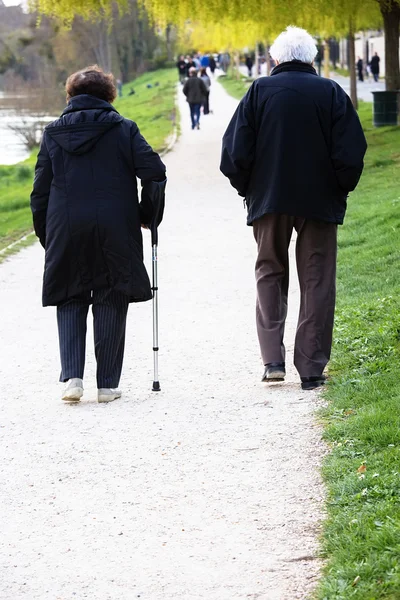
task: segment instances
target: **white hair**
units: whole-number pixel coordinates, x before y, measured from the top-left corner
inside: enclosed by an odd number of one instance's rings
[[[270,54],[272,58],[280,63],[293,61],[295,60],[311,64],[314,60],[318,52],[316,45],[311,35],[306,30],[296,27],[290,26],[276,38],[270,49]]]

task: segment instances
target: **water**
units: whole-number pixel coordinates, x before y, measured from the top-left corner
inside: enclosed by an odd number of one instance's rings
[[[13,164],[24,160],[30,156],[30,152],[27,148],[24,142],[17,133],[10,128],[10,126],[17,125],[21,123],[20,113],[16,114],[12,107],[13,100],[18,98],[0,91],[0,164],[7,165]],[[25,121],[36,121],[37,117],[31,116],[28,111],[23,117]],[[53,117],[44,117],[43,120],[49,121],[53,120]]]

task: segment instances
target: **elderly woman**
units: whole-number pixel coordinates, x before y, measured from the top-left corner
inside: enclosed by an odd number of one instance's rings
[[[108,402],[120,397],[118,388],[123,362],[126,318],[129,303],[146,301],[152,298],[150,283],[143,261],[141,225],[149,225],[153,215],[152,199],[148,191],[165,184],[165,166],[140,133],[136,123],[122,117],[111,104],[117,96],[113,75],[105,73],[95,65],[73,74],[67,79],[66,88],[68,105],[59,118],[45,128],[37,162],[31,202],[35,232],[46,252],[43,286],[43,306],[56,305],[62,370],[60,380],[67,383],[62,397],[65,402],[78,402],[83,394],[83,381],[87,314],[91,303],[94,320],[94,336],[97,373],[98,402]],[[138,203],[137,177],[143,181],[142,203]]]

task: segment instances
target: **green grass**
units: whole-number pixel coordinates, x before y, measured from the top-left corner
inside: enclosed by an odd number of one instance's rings
[[[228,75],[219,77],[218,82],[222,84],[226,91],[235,98],[240,100],[245,94],[251,85],[253,80],[246,77],[241,74],[239,79],[229,73]]]
[[[323,472],[328,489],[328,517],[324,525],[323,550],[328,562],[316,596],[322,600],[368,600],[383,599],[398,600],[400,596],[400,279],[399,271],[400,257],[400,128],[373,128],[372,123],[372,105],[360,102],[360,114],[369,144],[364,173],[356,192],[350,195],[347,217],[339,232],[338,295],[333,353],[330,369],[331,380],[325,396],[329,404],[323,415],[325,423],[325,437],[332,451],[325,461]]]
[[[337,67],[332,71],[336,74],[344,77],[348,77],[350,76],[350,72],[349,69],[345,68]]]
[[[154,149],[161,153],[166,147],[168,138],[172,133],[177,122],[175,97],[176,93],[177,76],[176,69],[166,69],[147,73],[139,77],[134,81],[123,86],[123,97],[115,100],[115,107],[124,117],[134,120],[138,125],[143,135]],[[133,96],[127,96],[131,88],[136,92]],[[151,84],[151,88],[146,87]]]
[[[122,115],[135,121],[143,134],[154,149],[160,152],[166,148],[168,138],[174,131],[176,118],[175,95],[177,77],[175,69],[167,69],[144,74],[134,81],[123,86],[123,97],[116,100],[115,106]],[[29,204],[29,199],[32,187],[34,168],[36,160],[37,151],[36,149],[26,161],[10,166],[0,165],[0,250],[17,240],[32,229],[32,219]],[[135,94],[131,96],[127,95],[131,87],[135,90]],[[153,86],[148,89],[147,85]]]
[[[33,174],[37,151],[35,150],[27,160],[16,165],[6,166],[0,166],[0,250],[20,238],[32,228],[32,221],[31,212],[29,206],[29,198],[32,187]]]

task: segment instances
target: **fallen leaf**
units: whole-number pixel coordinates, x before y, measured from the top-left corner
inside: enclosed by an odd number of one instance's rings
[[[360,576],[357,576],[352,583],[352,585],[353,587],[357,585],[357,584],[360,580]]]
[[[366,465],[364,464],[362,464],[357,470],[358,473],[364,473],[367,469]]]

